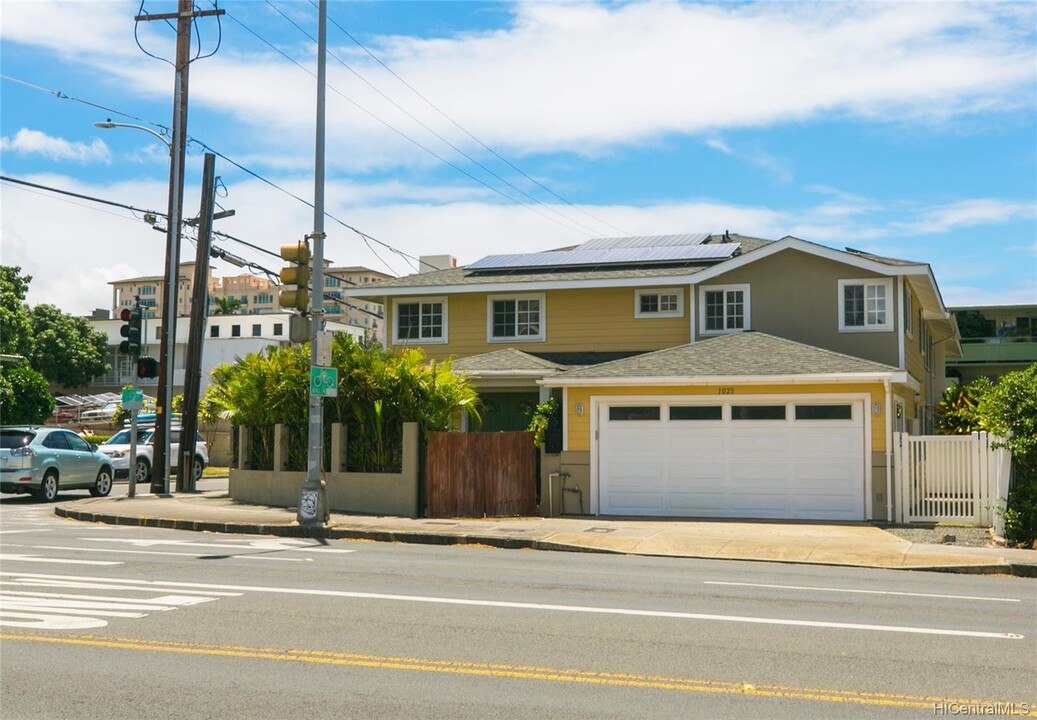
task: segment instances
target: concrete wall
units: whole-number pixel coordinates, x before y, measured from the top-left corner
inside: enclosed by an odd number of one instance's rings
[[[338,512],[415,517],[419,516],[419,432],[417,423],[405,423],[403,430],[403,465],[400,473],[362,473],[346,472],[344,465],[346,442],[344,425],[334,425],[332,436],[332,467],[330,472],[322,474],[326,484],[329,510]],[[283,471],[283,451],[285,434],[278,425],[275,429],[275,470],[248,470],[238,466],[230,470],[229,491],[231,498],[241,502],[294,508],[298,503],[300,489],[306,477],[305,471]],[[239,462],[247,455],[246,448],[247,428],[239,428],[241,447]]]

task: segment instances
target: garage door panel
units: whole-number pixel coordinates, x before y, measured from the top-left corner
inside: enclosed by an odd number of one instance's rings
[[[671,420],[666,401],[661,401],[660,420],[609,420],[609,411],[600,415],[598,455],[599,512],[607,514],[863,520],[865,442],[862,403],[853,403],[852,419],[817,419],[817,412],[808,419],[796,418],[791,411],[786,420],[689,420],[686,398],[677,404],[685,408],[684,419]]]

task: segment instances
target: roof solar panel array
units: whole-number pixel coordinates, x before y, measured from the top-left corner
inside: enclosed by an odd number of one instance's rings
[[[700,244],[711,236],[707,233],[697,233],[693,234],[682,234],[647,236],[637,236],[617,238],[601,238],[588,241],[575,248],[581,250],[632,248],[661,247],[696,245]]]
[[[650,263],[695,260],[720,260],[732,257],[739,247],[737,242],[713,245],[689,244],[674,244],[666,246],[642,246],[588,249],[584,245],[568,251],[557,251],[526,254],[493,255],[485,257],[466,267],[470,270],[587,266]]]

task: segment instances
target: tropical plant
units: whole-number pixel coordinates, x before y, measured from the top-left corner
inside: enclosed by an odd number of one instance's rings
[[[541,447],[544,443],[545,435],[550,423],[555,419],[559,411],[559,406],[555,397],[551,397],[546,401],[539,404],[534,408],[529,425],[526,430],[534,433],[534,443],[537,447]]]
[[[982,420],[978,410],[982,398],[995,386],[987,377],[981,377],[966,385],[959,384],[950,386],[944,391],[942,400],[936,406],[936,422],[935,433],[942,435],[955,435],[966,434],[983,429]]]
[[[213,315],[234,315],[240,309],[242,304],[239,298],[227,296],[216,296],[212,298],[213,307],[212,312]]]

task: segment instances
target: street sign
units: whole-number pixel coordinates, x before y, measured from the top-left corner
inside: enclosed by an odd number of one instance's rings
[[[332,359],[332,333],[328,331],[324,330],[316,333],[316,346],[317,350],[316,365],[321,366],[327,366],[331,365]]]
[[[121,397],[122,405],[123,409],[128,410],[138,410],[142,409],[143,393],[142,389],[123,389]]]
[[[317,367],[312,367],[310,377],[310,395],[317,397],[337,397],[337,368]]]

